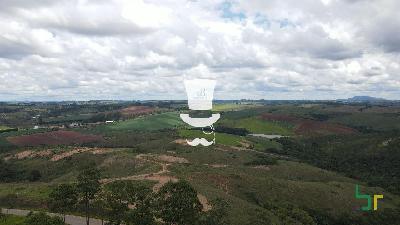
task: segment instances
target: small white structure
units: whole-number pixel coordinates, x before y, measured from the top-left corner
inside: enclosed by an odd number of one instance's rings
[[[110,120],[109,121],[105,121],[106,124],[110,123],[114,123],[116,121]]]
[[[74,122],[70,124],[69,127],[73,128],[78,127],[80,127],[80,124],[76,122]]]

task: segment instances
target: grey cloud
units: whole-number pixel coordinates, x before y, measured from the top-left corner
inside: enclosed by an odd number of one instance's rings
[[[26,44],[13,41],[0,37],[0,58],[19,59],[27,55],[32,54],[36,52],[34,48],[30,44],[26,43]]]
[[[51,0],[36,0],[32,1],[20,0],[1,0],[0,3],[0,11],[6,11],[8,10],[21,8],[26,9],[33,9],[41,7],[47,7],[51,5],[56,4],[57,1]]]
[[[328,34],[323,31],[321,27],[315,26],[304,31],[294,31],[289,35],[285,38],[277,36],[272,42],[276,47],[271,48],[276,48],[280,51],[283,51],[289,54],[305,54],[316,58],[320,58],[334,60],[341,60],[349,58],[361,57],[362,51],[355,49],[351,46],[347,46],[338,40],[333,39],[328,36]]]
[[[374,44],[382,48],[388,52],[400,52],[400,37],[399,33],[400,29],[400,20],[397,15],[396,17],[393,17],[382,19],[371,26],[367,31],[368,37]]]
[[[56,24],[52,23],[45,25],[50,28],[54,28],[74,33],[85,35],[105,36],[124,35],[139,35],[146,34],[153,31],[151,29],[138,27],[137,25],[127,22],[121,22],[109,21],[99,22],[87,20],[86,21],[82,20],[77,20],[75,21],[69,21],[65,23]]]
[[[268,98],[281,99],[309,98],[318,99],[359,92],[385,93],[392,98],[400,98],[396,89],[400,89],[399,41],[396,33],[399,22],[393,17],[392,0],[383,0],[382,4],[374,5],[373,1],[360,1],[353,3],[342,1],[332,1],[326,5],[311,0],[286,2],[278,1],[247,0],[234,5],[247,16],[242,21],[221,17],[219,1],[188,2],[184,1],[143,1],[142,5],[150,2],[171,12],[159,26],[143,26],[135,18],[128,20],[121,15],[119,1],[88,1],[84,7],[78,7],[78,1],[13,1],[0,1],[0,6],[9,3],[9,7],[0,9],[0,24],[2,28],[0,39],[0,100],[15,99],[84,99],[107,98],[128,99],[185,98],[185,93],[181,83],[184,76],[193,77],[204,75],[218,80],[217,93],[218,98]],[[262,12],[271,26],[262,26],[255,19],[255,14]],[[280,26],[279,21],[287,21],[294,26]],[[379,18],[369,16],[380,10]],[[145,14],[141,22],[147,19]]]

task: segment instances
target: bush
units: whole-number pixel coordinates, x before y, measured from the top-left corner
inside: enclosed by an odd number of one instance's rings
[[[26,220],[26,224],[29,225],[63,225],[65,224],[61,218],[57,216],[52,217],[48,215],[43,212],[38,212],[40,213],[30,213],[27,218]]]
[[[28,180],[31,182],[38,181],[42,176],[40,172],[41,171],[36,170],[32,170],[28,175]]]

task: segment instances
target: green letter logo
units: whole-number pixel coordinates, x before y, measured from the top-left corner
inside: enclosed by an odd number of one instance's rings
[[[356,199],[367,199],[368,203],[367,206],[363,206],[362,205],[361,210],[366,211],[372,210],[371,209],[371,196],[362,194],[359,194],[359,185],[356,185],[355,195]]]
[[[369,195],[360,194],[359,191],[359,185],[356,185],[355,191],[355,195],[356,199],[367,199],[367,206],[362,206],[360,210],[367,211],[371,210],[371,196]],[[378,195],[374,195],[373,200],[374,198],[374,203],[373,210],[377,210],[378,208],[378,199],[383,199],[383,195],[379,194]]]

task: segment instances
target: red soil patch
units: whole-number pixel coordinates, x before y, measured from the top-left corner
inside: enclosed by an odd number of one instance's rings
[[[304,121],[297,126],[295,130],[296,135],[297,134],[312,134],[310,135],[317,134],[353,134],[358,132],[356,130],[349,127],[337,124],[308,120]]]
[[[288,122],[296,125],[294,132],[300,135],[313,135],[336,134],[353,134],[358,132],[354,129],[343,125],[326,122],[317,121],[309,119],[300,118],[292,116],[286,115],[278,115],[270,113],[261,114],[261,118],[266,120],[284,122]]]
[[[155,108],[146,106],[130,106],[132,107],[125,108],[120,111],[123,116],[126,117],[132,117],[140,115],[149,114],[155,111]]]
[[[41,133],[29,135],[10,137],[7,138],[8,141],[18,146],[29,146],[50,145],[57,145],[78,144],[94,142],[102,141],[104,137],[96,135],[83,134],[73,131],[53,131],[51,132]]]

